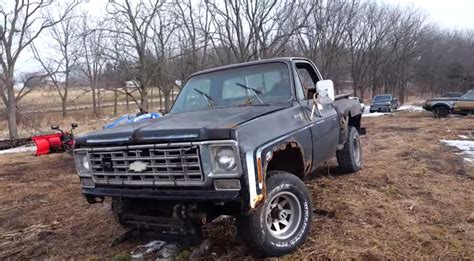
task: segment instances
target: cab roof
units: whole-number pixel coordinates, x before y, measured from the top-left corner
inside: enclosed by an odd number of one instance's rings
[[[282,62],[288,64],[293,61],[296,60],[302,60],[306,61],[311,62],[309,59],[301,57],[276,57],[278,58],[261,59],[263,60],[252,61],[241,63],[232,64],[213,68],[200,71],[195,73],[190,76],[191,77],[199,75],[218,71],[231,69],[254,65],[269,63],[274,62]]]

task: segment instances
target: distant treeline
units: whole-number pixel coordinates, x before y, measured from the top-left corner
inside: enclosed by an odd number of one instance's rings
[[[23,76],[26,87],[38,85],[38,80],[46,80],[56,88],[66,108],[69,86],[86,85],[91,87],[93,110],[97,115],[101,89],[111,90],[118,94],[126,95],[140,107],[147,110],[151,88],[159,88],[164,97],[166,110],[171,106],[171,89],[176,86],[176,80],[183,81],[193,72],[215,66],[281,56],[301,56],[309,58],[318,65],[324,77],[335,80],[336,88],[349,86],[354,95],[361,97],[383,92],[390,92],[398,96],[403,103],[408,93],[435,94],[448,91],[463,91],[474,88],[474,31],[446,31],[428,23],[426,14],[415,8],[404,8],[374,1],[352,0],[227,0],[223,1],[215,0],[119,0],[109,1],[104,17],[92,17],[80,11],[81,1],[38,1],[33,3],[21,1],[0,8],[0,21],[5,21],[0,29],[0,56],[2,79],[0,86],[9,116],[13,117],[17,103],[31,88],[16,94],[8,93],[13,87],[16,55],[28,48],[32,50],[43,70]],[[40,35],[42,39],[48,39],[49,49],[36,49],[33,40]],[[137,83],[130,89],[125,82]],[[131,95],[132,90],[140,95]],[[8,119],[13,125],[14,119]]]

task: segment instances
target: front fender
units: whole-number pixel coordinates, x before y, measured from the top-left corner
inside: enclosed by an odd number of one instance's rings
[[[249,205],[250,209],[256,208],[266,198],[266,190],[267,168],[275,153],[285,150],[289,148],[297,150],[300,153],[301,157],[297,162],[288,162],[288,164],[297,164],[301,167],[301,171],[294,171],[296,176],[302,178],[312,170],[312,138],[309,128],[303,128],[294,132],[286,134],[279,138],[265,143],[258,146],[253,150],[245,153],[245,161],[247,165],[247,177],[249,196]]]

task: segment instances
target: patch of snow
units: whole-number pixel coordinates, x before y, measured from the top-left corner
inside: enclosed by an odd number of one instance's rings
[[[362,117],[377,117],[389,114],[387,113],[373,112],[375,113],[371,113],[363,114]]]
[[[24,145],[26,146],[22,146],[14,148],[4,150],[0,150],[0,155],[8,154],[19,153],[28,152],[32,152],[36,153],[36,146],[30,146]]]
[[[441,140],[441,142],[442,142],[449,146],[454,147],[455,147],[463,152],[459,153],[466,157],[463,159],[468,162],[473,163],[474,161],[474,141],[472,140]]]
[[[363,112],[363,114],[369,114],[370,112],[370,104],[369,106],[365,106]]]
[[[424,111],[424,109],[422,107],[413,105],[410,105],[406,104],[408,105],[403,105],[398,108],[397,111],[401,111],[414,112]]]
[[[459,138],[464,139],[469,139],[469,137],[465,135],[458,135]]]

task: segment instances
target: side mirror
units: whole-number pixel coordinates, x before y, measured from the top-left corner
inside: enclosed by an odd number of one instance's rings
[[[54,130],[59,130],[59,126],[57,125],[51,125],[51,129]]]
[[[331,80],[321,80],[323,81],[318,81],[316,85],[316,90],[320,96],[326,96],[332,100],[333,101],[335,100],[334,85],[333,81]]]
[[[78,124],[76,123],[72,123],[71,126],[72,129],[76,129],[78,126]]]

